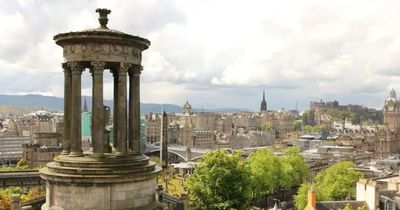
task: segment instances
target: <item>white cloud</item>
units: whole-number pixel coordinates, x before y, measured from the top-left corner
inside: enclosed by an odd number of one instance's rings
[[[176,103],[181,104],[188,98],[197,106],[221,106],[258,108],[262,89],[267,88],[267,99],[274,108],[289,107],[297,101],[307,106],[309,100],[336,99],[344,103],[363,103],[369,106],[380,107],[392,86],[400,90],[400,61],[397,57],[400,53],[400,12],[400,2],[393,0],[361,0],[349,1],[291,0],[275,1],[269,0],[231,1],[227,0],[213,1],[178,0],[94,1],[9,1],[0,2],[0,24],[4,30],[0,30],[0,62],[1,74],[0,93],[24,93],[31,92],[62,96],[61,48],[55,45],[52,38],[57,33],[80,30],[97,26],[97,14],[93,11],[98,7],[111,8],[109,27],[148,38],[152,41],[151,48],[144,53],[142,81],[142,98],[144,102]],[[109,76],[105,80],[105,98],[112,98],[112,81]],[[48,75],[49,79],[38,78],[36,82],[25,84],[27,78],[38,76]],[[90,94],[90,86],[85,86],[82,92]]]

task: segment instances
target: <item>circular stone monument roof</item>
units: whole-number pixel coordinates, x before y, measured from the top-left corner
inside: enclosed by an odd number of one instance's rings
[[[100,27],[85,30],[76,32],[72,32],[62,33],[55,35],[53,39],[55,40],[56,44],[62,46],[75,43],[80,43],[91,42],[105,44],[109,43],[114,44],[133,45],[137,47],[142,50],[147,49],[150,45],[150,41],[146,39],[141,37],[128,34],[122,32],[117,30],[109,29],[107,25],[108,20],[107,15],[112,11],[107,9],[97,9],[96,12],[98,12],[100,17],[98,19],[100,23]]]

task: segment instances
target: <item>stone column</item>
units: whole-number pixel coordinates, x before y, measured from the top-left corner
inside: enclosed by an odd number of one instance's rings
[[[136,154],[140,154],[140,75],[142,68],[141,66],[135,66],[129,70],[129,147],[130,151]]]
[[[117,140],[116,138],[117,144],[116,153],[119,154],[126,154],[127,152],[127,70],[130,68],[131,64],[121,63],[117,73],[118,73],[118,77],[117,84],[118,87],[117,92],[117,116],[118,122],[117,120],[118,126],[116,130],[115,129]]]
[[[72,80],[71,75],[71,70],[69,69],[67,65],[63,65],[64,71],[64,133],[63,146],[63,150],[60,155],[67,155],[70,153],[71,145],[71,98],[72,88],[71,84]]]
[[[104,150],[104,140],[103,136],[104,130],[104,123],[103,92],[103,71],[105,66],[105,62],[91,62],[92,67],[90,70],[92,74],[93,79],[92,86],[92,115],[91,119],[92,124],[91,128],[93,149],[93,157],[102,157]]]
[[[71,150],[69,156],[82,156],[81,139],[81,74],[83,69],[78,62],[69,62],[67,64],[71,71],[72,76],[72,80],[71,84],[72,88],[71,97]]]
[[[114,69],[110,72],[112,72],[114,78],[114,82],[113,84],[114,88],[113,93],[113,150],[117,148],[118,143],[117,139],[118,121],[117,114],[118,108],[117,103],[118,105],[118,70],[116,69]]]

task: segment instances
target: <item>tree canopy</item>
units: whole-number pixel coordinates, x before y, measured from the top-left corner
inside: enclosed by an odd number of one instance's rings
[[[298,148],[287,148],[281,156],[274,155],[269,149],[262,149],[258,150],[249,156],[246,160],[242,160],[239,153],[228,154],[224,151],[215,151],[206,153],[201,161],[197,164],[195,172],[188,180],[189,196],[190,205],[200,207],[203,209],[228,209],[232,208],[239,209],[245,209],[252,198],[263,196],[281,189],[287,189],[302,184],[307,178],[309,174],[309,169],[302,155],[300,155]]]
[[[304,159],[299,153],[299,148],[293,147],[285,150],[282,156],[276,156],[269,150],[265,149],[259,150],[249,156],[247,161],[252,179],[253,190],[253,194],[255,197],[274,192],[279,189],[288,189],[295,186],[298,186],[305,181],[309,174],[309,168]]]
[[[271,131],[276,129],[274,125],[270,124],[265,124],[261,126],[261,130],[264,131]]]
[[[302,121],[300,120],[297,120],[293,121],[293,129],[297,131],[300,131],[302,127]]]
[[[347,161],[343,161],[335,164],[331,166],[327,169],[317,174],[315,181],[315,187],[317,195],[317,201],[338,200],[343,200],[349,198],[353,196],[355,192],[355,186],[358,180],[364,175],[360,172],[355,171],[355,165],[351,162]],[[307,192],[309,188],[309,184],[303,184],[299,189],[297,194],[295,197],[295,202],[297,209],[304,209],[307,201]]]
[[[189,199],[191,205],[207,210],[224,210],[233,208],[238,209],[246,209],[247,206],[250,199],[250,178],[245,165],[242,161],[239,153],[227,154],[226,151],[220,150],[206,153],[201,161],[197,164],[195,173],[188,179]]]
[[[304,157],[300,154],[300,149],[297,147],[289,147],[284,151],[284,155],[280,157],[282,159],[283,171],[284,174],[288,174],[290,178],[290,183],[288,187],[297,186],[299,186],[308,178],[309,174],[309,167],[305,161]]]
[[[257,150],[257,151],[248,157],[248,163],[251,176],[251,180],[253,192],[256,196],[274,192],[278,188],[285,182],[289,179],[282,176],[282,164],[276,156],[269,150],[265,149]]]
[[[321,190],[323,198],[326,200],[340,200],[344,199],[349,198],[355,193],[355,186],[357,182],[363,175],[361,172],[355,171],[355,167],[354,163],[348,161],[344,161],[335,164],[330,167],[316,176],[316,181],[322,188]]]

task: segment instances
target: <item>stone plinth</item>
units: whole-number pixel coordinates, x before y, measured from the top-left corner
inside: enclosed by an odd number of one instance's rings
[[[158,204],[155,199],[156,177],[161,169],[157,166],[146,157],[141,155],[131,156],[123,156],[107,155],[100,158],[94,158],[90,156],[77,157],[61,156],[56,157],[54,161],[46,165],[48,166],[40,170],[41,177],[46,180],[46,203],[42,206],[42,210],[51,210],[53,209],[62,210],[137,210],[156,209]]]

